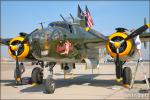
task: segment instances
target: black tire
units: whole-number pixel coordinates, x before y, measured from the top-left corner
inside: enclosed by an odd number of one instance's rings
[[[55,80],[51,77],[49,76],[51,75],[49,75],[46,80],[45,85],[45,87],[46,93],[50,94],[54,93],[55,89]]]
[[[42,68],[37,67],[33,69],[31,77],[32,78],[32,82],[40,84],[42,84],[43,80],[43,72]]]
[[[123,70],[122,77],[123,75],[123,84],[127,84],[130,85],[132,78],[132,73],[131,68],[127,67],[126,66]]]
[[[74,62],[73,65],[73,69],[77,68],[76,67]]]

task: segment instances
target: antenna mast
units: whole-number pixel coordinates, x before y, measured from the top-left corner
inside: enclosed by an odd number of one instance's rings
[[[67,22],[62,15],[63,14],[60,14],[61,18],[66,22]]]
[[[43,30],[43,23],[42,22],[38,24],[42,25],[41,26]]]
[[[74,23],[74,18],[70,12],[70,15]]]

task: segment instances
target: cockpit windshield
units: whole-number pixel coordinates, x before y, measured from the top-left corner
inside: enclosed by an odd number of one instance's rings
[[[47,28],[38,30],[32,33],[30,39],[30,43],[32,44],[34,42],[39,42],[42,46],[45,41],[49,41],[50,42],[52,40],[62,40],[67,37],[64,37],[67,35],[64,35],[68,32],[62,29],[63,28],[55,27],[49,27]]]
[[[50,23],[48,27],[61,27],[69,31],[70,31],[69,24],[67,22],[61,21],[56,21],[58,22],[54,22]]]
[[[32,33],[31,36],[32,39],[44,39],[45,37],[46,36],[50,38],[50,37],[54,30],[53,28],[47,28],[43,29],[40,29]]]

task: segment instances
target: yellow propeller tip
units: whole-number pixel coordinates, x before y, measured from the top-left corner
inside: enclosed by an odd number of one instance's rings
[[[150,27],[150,23],[149,23],[147,24],[146,24],[149,29]]]

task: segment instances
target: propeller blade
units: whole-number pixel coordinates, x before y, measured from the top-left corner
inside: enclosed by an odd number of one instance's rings
[[[9,43],[12,38],[4,39],[0,38],[0,44],[6,45],[9,46]]]
[[[149,28],[150,28],[150,24],[146,24],[142,26],[141,27],[134,31],[129,35],[128,36],[128,37],[124,39],[127,40],[133,38],[138,35],[142,34],[143,32]]]
[[[109,42],[113,44],[116,43],[114,41],[110,40]]]

